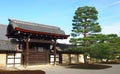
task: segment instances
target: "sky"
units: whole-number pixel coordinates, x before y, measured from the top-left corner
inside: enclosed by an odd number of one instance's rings
[[[114,33],[120,35],[120,0],[0,0],[0,24],[4,24],[8,25],[8,18],[17,19],[15,20],[20,20],[37,23],[42,24],[50,25],[55,26],[61,27],[62,31],[63,29],[68,36],[71,32],[72,28],[72,21],[74,14],[75,10],[79,7],[88,6],[94,6],[97,10],[99,12],[98,16],[98,20],[99,24],[102,28],[102,32],[101,33],[105,34],[109,34]],[[57,42],[65,43],[69,43],[68,39],[66,40],[60,40]]]

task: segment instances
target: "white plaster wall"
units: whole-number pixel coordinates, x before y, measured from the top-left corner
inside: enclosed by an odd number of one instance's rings
[[[84,63],[84,58],[83,54],[79,54],[79,63]]]
[[[6,66],[6,54],[0,53],[0,66]]]
[[[69,62],[69,54],[62,54],[62,64],[69,64],[70,60]]]
[[[72,64],[76,64],[77,62],[77,55],[75,54],[71,54],[71,62]]]

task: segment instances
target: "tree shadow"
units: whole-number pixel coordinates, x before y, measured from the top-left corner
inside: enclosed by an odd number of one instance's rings
[[[66,68],[77,69],[87,69],[94,70],[105,69],[113,67],[111,66],[98,64],[70,64],[68,65],[62,65]]]

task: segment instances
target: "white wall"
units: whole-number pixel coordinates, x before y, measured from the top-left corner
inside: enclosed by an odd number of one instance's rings
[[[6,66],[6,54],[0,53],[0,66]]]
[[[84,63],[84,59],[83,54],[62,54],[62,64],[73,64]]]

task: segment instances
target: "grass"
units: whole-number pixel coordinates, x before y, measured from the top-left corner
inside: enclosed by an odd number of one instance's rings
[[[71,64],[69,65],[62,65],[66,67],[66,68],[79,69],[88,69],[92,70],[97,69],[105,69],[113,67],[111,66],[98,64]]]

